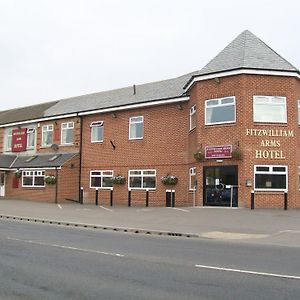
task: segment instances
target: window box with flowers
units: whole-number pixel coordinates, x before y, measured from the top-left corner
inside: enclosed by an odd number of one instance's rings
[[[116,184],[120,185],[121,184],[125,184],[126,180],[124,176],[116,175],[118,176],[113,176],[111,180],[112,182],[112,184]]]
[[[175,176],[168,175],[161,177],[161,182],[166,185],[176,185],[178,182],[178,178]]]
[[[236,160],[242,159],[242,155],[241,150],[237,149],[233,150],[231,154],[233,159],[238,159]]]
[[[45,183],[49,185],[53,185],[56,184],[56,177],[53,175],[47,175],[49,176],[45,176]]]

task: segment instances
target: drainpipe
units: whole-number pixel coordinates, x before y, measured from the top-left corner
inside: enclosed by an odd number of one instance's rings
[[[78,195],[80,201],[81,186],[82,180],[82,147],[83,147],[82,143],[83,123],[83,117],[81,116],[79,116],[80,120],[80,140],[79,157],[79,178]],[[78,117],[78,114],[77,115]]]

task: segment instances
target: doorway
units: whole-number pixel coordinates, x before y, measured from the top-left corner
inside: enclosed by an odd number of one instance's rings
[[[5,172],[0,172],[0,197],[4,197],[5,195]]]
[[[238,166],[214,166],[212,167],[204,167],[203,174],[204,181],[203,186],[203,206],[213,206],[234,207],[238,207]]]

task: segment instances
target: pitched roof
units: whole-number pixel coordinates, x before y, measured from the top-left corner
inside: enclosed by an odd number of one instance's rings
[[[4,169],[9,169],[14,160],[15,160],[16,156],[17,155],[10,155],[4,154],[0,154],[0,170],[1,168]]]
[[[283,58],[256,36],[248,30],[245,30],[238,36],[204,67],[199,71],[197,75],[201,75],[244,68],[245,69],[274,70],[299,72],[299,70]]]

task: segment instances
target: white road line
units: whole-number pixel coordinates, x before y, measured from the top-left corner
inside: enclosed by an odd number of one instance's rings
[[[103,206],[98,206],[101,208],[108,211],[113,212],[113,210],[105,207]]]
[[[55,247],[58,248],[72,250],[83,252],[91,253],[96,254],[100,254],[119,257],[124,257],[125,255],[117,253],[113,253],[100,251],[96,250],[79,248],[55,244],[50,244],[42,242],[27,240],[20,239],[16,238],[7,237],[6,239],[14,241],[17,241],[25,243],[38,245],[45,246]]]
[[[153,211],[153,209],[145,208],[141,208],[143,209],[136,209],[136,212],[148,212]]]
[[[209,266],[205,265],[195,265],[195,267],[205,269],[210,269],[214,270],[231,272],[242,273],[256,275],[272,277],[276,277],[289,279],[293,279],[300,280],[300,276],[287,275],[283,274],[278,274],[262,272],[258,272],[246,270],[234,269],[218,267]]]
[[[179,208],[169,207],[167,208],[180,211],[187,212],[191,212],[188,210]]]
[[[62,209],[62,206],[59,204],[56,205],[61,209]]]

